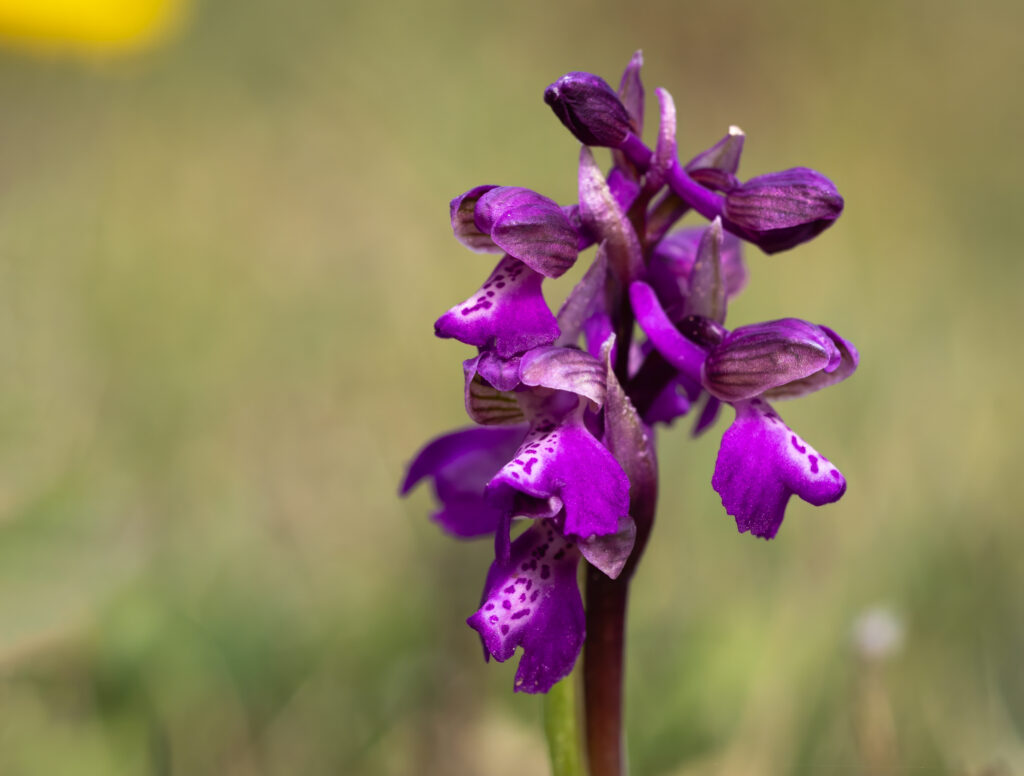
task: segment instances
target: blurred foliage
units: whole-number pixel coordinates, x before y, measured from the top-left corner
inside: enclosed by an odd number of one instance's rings
[[[738,536],[709,485],[720,429],[694,443],[684,422],[659,438],[664,482],[658,526],[635,585],[629,648],[628,720],[633,773],[677,776],[905,772],[967,776],[1024,773],[1024,585],[1021,456],[1021,194],[1019,2],[716,3],[404,4],[206,0],[166,45],[126,59],[92,62],[0,52],[0,504],[0,774],[517,774],[546,772],[538,699],[511,694],[513,665],[485,665],[465,619],[477,603],[490,548],[447,540],[427,519],[429,494],[396,500],[403,465],[424,439],[462,422],[460,344],[431,339],[433,318],[477,287],[490,265],[450,238],[446,200],[479,182],[527,185],[565,202],[574,201],[576,145],[541,102],[543,86],[568,69],[590,69],[614,81],[634,47],[645,48],[647,85],[669,87],[679,107],[681,154],[708,146],[733,122],[748,132],[745,176],[803,163],[831,175],[848,201],[839,225],[808,246],[772,259],[750,252],[751,285],[732,308],[732,325],[788,315],[829,323],[860,346],[863,366],[852,381],[780,410],[789,422],[844,470],[851,487],[842,502],[818,510],[794,502],[777,541]],[[886,660],[859,658],[850,641],[854,620],[877,603],[896,611],[905,627],[904,649]]]

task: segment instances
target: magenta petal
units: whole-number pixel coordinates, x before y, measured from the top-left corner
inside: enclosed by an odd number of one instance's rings
[[[565,509],[564,534],[581,537],[616,533],[620,520],[629,511],[629,481],[615,458],[583,425],[581,412],[573,412],[558,424],[540,418],[513,457],[487,485],[487,496],[498,508],[511,508],[513,514],[535,517],[553,517]]]
[[[465,538],[494,533],[502,512],[484,499],[484,489],[487,483],[514,452],[526,432],[525,426],[511,428],[466,428],[437,437],[422,448],[411,463],[401,489],[402,496],[406,494],[419,482],[425,478],[433,479],[435,492],[442,508],[433,514],[433,519],[452,535]]]
[[[635,282],[630,287],[630,300],[638,323],[655,349],[675,368],[690,379],[698,380],[706,352],[682,335],[671,322],[661,305],[653,289],[645,283]]]
[[[740,532],[750,531],[754,535],[768,539],[774,537],[783,519],[786,506],[793,492],[815,506],[837,501],[846,491],[846,479],[829,461],[790,429],[767,403],[757,399],[735,404],[736,418],[723,437],[712,481],[713,487],[720,495],[727,512],[735,518]]]
[[[534,525],[512,543],[509,564],[494,563],[489,571],[481,606],[466,622],[480,634],[488,654],[500,662],[508,660],[519,646],[523,649],[514,684],[514,690],[530,693],[543,693],[571,672],[582,646],[585,634],[585,616],[576,578],[579,554],[575,547],[558,532],[553,521],[545,520]]]
[[[788,318],[740,327],[729,333],[721,342],[710,350],[703,368],[702,383],[710,393],[723,400],[733,402],[754,398],[774,388],[784,387],[793,382],[800,382],[820,372],[834,373],[842,361],[842,355],[831,337],[820,327],[799,319]]]
[[[483,233],[489,234],[494,243],[501,249],[542,275],[553,278],[561,276],[572,266],[577,257],[578,234],[559,205],[552,200],[523,187],[495,187],[484,193],[476,203],[474,218],[476,227]]]
[[[557,321],[544,300],[541,289],[542,276],[514,258],[507,256],[501,260],[484,285],[473,296],[450,310],[435,323],[435,335],[444,338],[455,338],[462,342],[482,348],[493,348],[501,357],[506,358],[535,347],[552,343],[559,335]]]

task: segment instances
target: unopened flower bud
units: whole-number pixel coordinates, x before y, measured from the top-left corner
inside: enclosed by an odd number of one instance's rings
[[[595,75],[583,72],[569,72],[545,89],[544,99],[562,122],[578,140],[587,145],[617,148],[624,142],[633,129],[630,116],[619,97],[606,81]]]

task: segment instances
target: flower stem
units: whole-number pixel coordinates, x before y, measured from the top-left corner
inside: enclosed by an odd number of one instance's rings
[[[625,619],[628,595],[628,576],[624,575],[616,580],[611,580],[595,567],[587,567],[586,590],[587,634],[584,658],[584,678],[586,713],[586,739],[590,776],[622,776],[625,772],[623,721],[623,679]]]
[[[552,776],[584,776],[580,752],[580,735],[577,711],[576,674],[574,672],[551,688],[545,697],[544,710],[544,725],[549,748]]]

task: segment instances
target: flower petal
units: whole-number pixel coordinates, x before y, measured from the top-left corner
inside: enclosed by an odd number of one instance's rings
[[[754,535],[768,539],[774,537],[783,519],[786,506],[793,492],[815,506],[837,501],[846,491],[846,479],[830,462],[791,430],[765,401],[756,400],[734,404],[736,418],[723,437],[711,485],[720,495],[727,512],[735,518],[740,532],[750,531]]]
[[[605,241],[609,266],[621,283],[626,284],[631,280],[639,277],[643,270],[643,256],[641,247],[634,228],[614,197],[589,148],[583,147],[580,152],[579,175],[579,194],[580,216],[585,227],[600,241]]]
[[[476,225],[474,216],[477,202],[486,193],[498,187],[493,185],[478,186],[451,200],[450,205],[450,213],[451,223],[455,237],[464,245],[472,250],[479,252],[502,253],[502,249],[495,244],[488,234],[480,230]]]
[[[739,327],[731,332],[717,345],[711,349],[703,366],[702,383],[711,394],[726,401],[734,402],[756,397],[771,389],[810,377],[821,371],[834,372],[840,364],[842,356],[830,336],[820,327],[799,319],[788,318],[752,325]]]
[[[496,507],[510,509],[513,514],[535,517],[553,517],[565,509],[564,534],[581,538],[616,533],[620,518],[629,512],[629,481],[615,458],[582,424],[582,406],[557,423],[549,417],[539,416],[513,459],[502,468],[487,486],[487,496]]]
[[[702,365],[706,356],[706,352],[682,335],[670,321],[651,286],[641,282],[635,282],[630,287],[630,300],[638,323],[649,339],[654,348],[676,369],[692,379],[699,379]]]
[[[744,132],[738,126],[730,126],[727,134],[713,146],[697,155],[685,165],[685,169],[696,178],[700,170],[714,170],[733,176],[737,173],[745,138]]]
[[[607,256],[603,242],[598,248],[593,262],[579,282],[572,288],[558,313],[557,320],[561,333],[556,344],[564,346],[577,344],[586,322],[590,319],[597,309],[604,307],[603,297],[607,275]]]
[[[723,240],[723,233],[721,219],[717,217],[704,231],[699,242],[695,259],[689,281],[689,293],[685,310],[687,315],[698,315],[720,323],[725,322],[726,308],[726,293],[724,277],[724,268],[721,260]]]
[[[602,536],[595,536],[580,540],[578,546],[580,553],[590,564],[612,579],[618,578],[634,548],[637,531],[636,522],[628,515],[620,518],[619,529],[616,533]]]
[[[553,278],[561,276],[572,266],[577,257],[577,244],[579,236],[560,206],[552,200],[528,189],[520,187],[495,187],[481,195],[476,204],[474,214],[475,225],[481,233],[488,234],[498,247],[544,276]]]
[[[658,138],[645,185],[649,193],[653,195],[662,187],[667,179],[668,173],[672,166],[677,163],[676,140],[676,110],[673,98],[667,90],[659,88],[655,90],[660,106],[660,120]]]
[[[437,437],[422,448],[410,464],[400,494],[405,495],[419,482],[425,478],[432,478],[436,495],[441,504],[441,509],[433,514],[432,518],[451,534],[465,538],[494,533],[502,513],[484,498],[484,487],[514,451],[527,431],[523,425],[515,428],[496,429],[473,427],[462,429]]]
[[[643,63],[642,51],[638,50],[633,55],[623,73],[619,86],[618,95],[630,118],[633,133],[638,136],[642,135],[644,111],[644,89],[641,77],[641,70]]]
[[[706,228],[697,227],[679,230],[662,239],[654,251],[648,271],[648,281],[656,290],[659,298],[671,317],[676,320],[695,312],[684,302],[690,295],[693,270]],[[722,237],[720,252],[721,273],[727,299],[731,299],[741,291],[746,283],[747,275],[742,256],[741,239],[726,231]]]
[[[464,401],[468,416],[475,422],[485,426],[512,425],[526,422],[526,417],[513,390],[519,383],[518,373],[519,357],[504,361],[487,351],[463,363],[465,381],[464,386]],[[515,370],[511,376],[506,374],[508,366]]]
[[[724,216],[747,233],[750,239],[768,253],[783,251],[809,240],[833,224],[842,212],[844,203],[834,184],[822,174],[807,168],[794,168],[753,178],[728,192],[725,197]]]
[[[544,300],[541,290],[542,276],[514,258],[506,256],[498,264],[484,285],[473,296],[450,310],[435,323],[435,335],[444,338],[455,338],[462,342],[482,348],[493,348],[500,357],[508,357],[535,347],[552,343],[560,335],[557,322]]]
[[[579,554],[576,548],[559,533],[553,521],[545,520],[535,524],[512,543],[509,565],[494,563],[489,571],[481,606],[466,622],[480,634],[487,653],[500,662],[508,660],[519,646],[523,649],[514,684],[514,690],[531,693],[543,693],[571,672],[583,644],[585,633],[585,616],[576,578]]]
[[[789,399],[808,394],[846,379],[855,371],[859,363],[859,353],[852,343],[844,339],[831,329],[822,325],[817,326],[830,338],[840,354],[840,364],[832,370],[822,370],[806,377],[769,390],[765,394],[765,398],[776,399]]]
[[[588,353],[574,348],[554,347],[540,347],[528,351],[521,359],[519,377],[524,385],[570,392],[589,399],[592,403],[593,409],[597,410],[603,405],[605,398],[605,369],[600,361]]]

